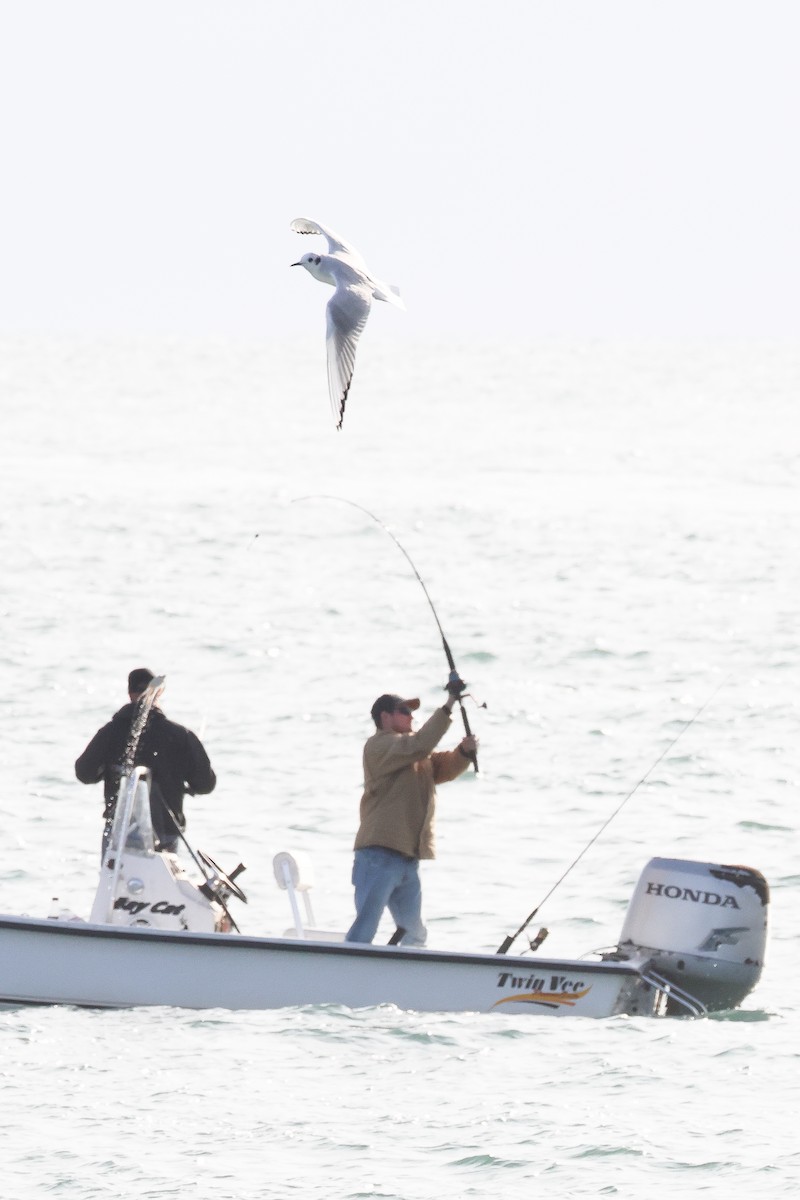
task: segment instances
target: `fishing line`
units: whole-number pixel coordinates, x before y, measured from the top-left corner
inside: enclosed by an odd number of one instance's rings
[[[715,689],[694,714],[683,726],[648,769],[568,867],[518,929],[514,935],[506,937],[496,952],[498,954],[505,954],[519,935],[524,931],[542,907],[586,853],[599,838],[622,809],[682,736],[695,722],[716,696],[729,681],[732,676],[728,676]]]
[[[311,494],[293,499],[291,503],[302,502],[310,500],[329,500],[346,504],[359,510],[371,519],[389,536],[406,559],[422,588],[435,620],[450,670],[450,683],[463,683],[458,671],[450,648],[434,605],[427,588],[411,557],[390,528],[373,513],[358,503],[342,497],[324,494]],[[466,736],[472,736],[469,720],[463,701],[463,687],[461,692],[457,697]],[[474,770],[478,773],[477,753],[472,752],[469,756],[473,764]],[[487,707],[484,703],[478,707]]]
[[[257,532],[246,541],[231,551],[229,557],[223,558],[223,567],[220,572],[222,578],[228,581],[230,577],[230,573],[240,557],[248,557],[261,534]],[[242,638],[241,633],[236,634],[231,632],[230,608],[227,602],[221,600],[219,604],[224,605],[224,615],[217,621],[215,616],[212,627],[215,636],[219,635],[222,641],[230,642],[236,637]],[[198,729],[198,736],[202,742],[205,738],[209,715],[209,707],[207,702],[200,712],[200,719]]]

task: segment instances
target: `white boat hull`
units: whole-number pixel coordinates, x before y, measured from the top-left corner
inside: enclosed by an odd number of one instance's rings
[[[637,965],[451,952],[245,936],[225,933],[199,934],[18,917],[0,917],[0,1002],[75,1005],[97,1007],[173,1006],[194,1009],[262,1009],[311,1004],[339,1004],[357,1008],[388,1004],[415,1011],[457,1012],[468,1011],[604,1018],[620,1014],[653,1016],[663,1009],[663,994],[642,977]]]
[[[137,766],[121,780],[114,822],[104,854],[90,920],[0,916],[0,1003],[64,1004],[97,1007],[171,1006],[192,1009],[261,1009],[330,1003],[356,1008],[392,1004],[402,1009],[433,1012],[491,1012],[604,1018],[620,1015],[704,1015],[707,1010],[737,1005],[757,983],[762,967],[767,926],[768,888],[763,876],[750,868],[655,858],[644,869],[628,911],[620,944],[598,961],[557,959],[354,944],[315,928],[309,897],[310,878],[294,855],[280,851],[273,864],[277,884],[289,894],[296,937],[240,936],[226,901],[247,899],[233,878],[244,869],[241,864],[227,877],[207,855],[193,856],[205,879],[194,884],[175,855],[156,849],[150,813],[149,772]],[[305,920],[297,897],[303,896]]]

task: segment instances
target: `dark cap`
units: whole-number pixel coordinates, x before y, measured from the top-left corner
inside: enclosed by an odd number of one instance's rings
[[[128,690],[130,694],[139,694],[145,691],[148,686],[156,676],[148,668],[139,668],[131,671],[128,677]]]
[[[420,702],[419,698],[405,699],[395,694],[382,694],[375,702],[372,707],[371,712],[372,718],[377,727],[380,727],[380,717],[381,713],[394,713],[402,706],[406,706],[413,711],[420,707]]]

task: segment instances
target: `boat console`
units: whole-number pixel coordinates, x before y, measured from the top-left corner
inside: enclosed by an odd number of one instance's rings
[[[92,924],[131,926],[198,932],[228,932],[234,926],[226,905],[231,895],[246,902],[244,894],[233,880],[245,868],[241,865],[229,876],[225,875],[208,856],[199,852],[195,862],[205,881],[200,886],[192,882],[177,855],[157,849],[150,808],[150,771],[136,766],[121,782],[113,823],[103,857],[98,885],[90,917]]]

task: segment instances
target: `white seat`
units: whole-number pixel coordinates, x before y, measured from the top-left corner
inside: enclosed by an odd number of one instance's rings
[[[287,892],[294,921],[294,927],[285,931],[284,936],[316,941],[344,941],[344,933],[317,929],[309,893],[313,885],[313,869],[310,861],[306,856],[285,851],[280,851],[273,857],[273,867],[275,878],[279,888]],[[305,920],[301,912],[298,900],[298,893],[302,894],[305,912]]]

